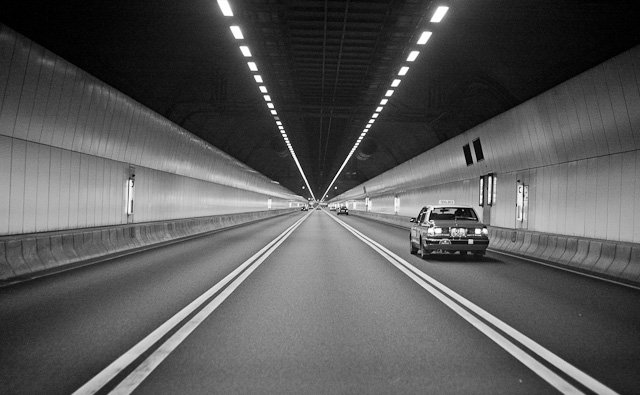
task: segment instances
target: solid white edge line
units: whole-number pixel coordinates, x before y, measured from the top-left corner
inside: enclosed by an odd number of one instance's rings
[[[302,222],[300,221],[296,223],[294,228],[290,229],[284,237],[282,237],[252,265],[237,278],[208,304],[186,323],[156,350],[108,394],[116,395],[127,395],[132,393],[153,371],[165,359],[215,310],[227,297],[231,295],[240,284],[276,250],[293,232]]]
[[[288,228],[273,240],[216,284],[168,320],[146,337],[118,358],[71,395],[83,395],[94,394],[100,390],[118,374],[175,327],[189,315],[198,308],[208,299],[216,293],[259,257],[295,226],[303,221],[311,213],[309,213]]]
[[[615,391],[578,369],[553,353],[484,310],[418,269],[403,259],[349,225],[331,215],[329,216],[384,256],[388,260],[395,265],[395,263],[388,258],[392,258],[397,262],[440,290],[442,292],[478,315],[516,340],[536,354],[546,360],[583,385],[598,394],[605,395],[618,395]]]

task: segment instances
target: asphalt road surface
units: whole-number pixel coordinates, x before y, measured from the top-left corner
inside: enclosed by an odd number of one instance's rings
[[[481,260],[457,255],[431,256],[426,261],[409,253],[408,231],[353,216],[336,216],[334,212],[317,210],[286,215],[104,262],[0,288],[0,394],[546,394],[640,394],[640,290],[627,287],[492,253]]]

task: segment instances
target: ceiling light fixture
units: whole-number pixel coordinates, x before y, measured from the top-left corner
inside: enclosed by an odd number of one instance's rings
[[[240,49],[242,53],[245,57],[250,57],[252,56],[250,51],[248,47],[246,46],[240,46]]]
[[[244,39],[244,37],[239,26],[230,26],[230,29],[234,37],[235,38],[239,40]]]
[[[423,45],[427,43],[432,34],[432,32],[428,31],[424,31],[426,32],[423,32],[417,43],[419,45]]]
[[[258,70],[257,66],[255,62],[247,62],[248,66],[251,71],[258,71]]]
[[[416,60],[417,56],[419,55],[419,51],[413,51],[408,55],[407,60],[408,62],[412,62]]]
[[[398,75],[402,76],[406,75],[409,70],[409,67],[405,66],[403,66],[398,73]]]
[[[229,4],[227,0],[217,0],[217,2],[224,16],[233,16],[233,13]]]
[[[439,6],[436,10],[433,16],[430,21],[435,23],[439,23],[443,19],[447,12],[449,8],[450,7],[443,6]]]

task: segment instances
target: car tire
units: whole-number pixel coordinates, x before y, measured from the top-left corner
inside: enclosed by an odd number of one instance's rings
[[[422,259],[426,259],[428,253],[425,252],[422,239],[420,238],[419,244],[419,248],[418,251],[419,255]]]
[[[474,258],[477,260],[482,260],[484,256],[484,253],[474,253]]]
[[[413,243],[411,242],[411,238],[410,240],[410,252],[412,255],[416,255],[418,251],[418,249],[414,247]]]

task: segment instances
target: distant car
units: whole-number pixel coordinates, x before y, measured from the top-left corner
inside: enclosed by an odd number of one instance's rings
[[[304,205],[306,206],[302,206],[301,211],[308,211],[308,206]]]
[[[337,215],[343,214],[348,215],[348,208],[345,206],[341,207],[337,210]]]
[[[470,252],[479,257],[484,256],[489,243],[488,230],[486,226],[480,222],[474,209],[470,206],[452,205],[437,205],[423,207],[416,218],[411,218],[412,226],[410,232],[410,252],[414,254],[419,253],[423,258],[432,253],[452,253],[459,252],[464,255]]]
[[[333,205],[332,205],[329,207],[330,211],[336,211],[336,207]]]

